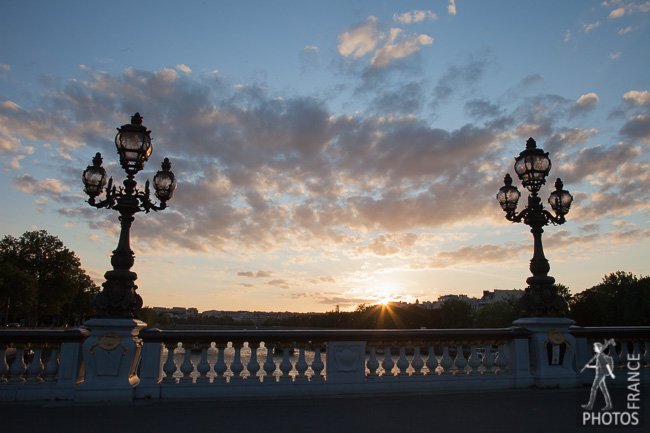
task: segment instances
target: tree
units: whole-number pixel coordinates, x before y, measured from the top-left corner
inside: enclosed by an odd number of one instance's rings
[[[521,315],[520,299],[513,296],[506,297],[507,298],[484,305],[477,313],[476,316],[475,326],[481,328],[499,328],[512,326],[512,322],[518,319]]]
[[[26,316],[29,312],[29,306],[35,303],[37,296],[37,283],[35,279],[21,271],[18,267],[11,263],[0,263],[0,304],[2,307],[0,314],[4,318],[0,324],[5,325],[8,323],[13,322],[15,318]]]
[[[474,314],[470,303],[459,299],[449,299],[442,303],[440,307],[440,313],[441,327],[448,328],[469,328],[473,326]]]
[[[32,279],[36,285],[35,296],[25,294],[25,311],[33,324],[69,321],[75,316],[80,320],[85,316],[92,313],[92,297],[99,289],[81,267],[79,258],[56,237],[42,230],[25,232],[19,239],[6,235],[0,242],[0,264],[4,266],[6,274],[10,276],[13,269]],[[1,297],[7,297],[18,289],[21,285],[9,287],[3,283]],[[23,288],[29,286],[28,279],[22,279]]]
[[[573,296],[570,305],[570,317],[581,326],[645,326],[650,325],[650,281],[650,277],[639,277],[629,272],[617,271],[604,277],[602,283]]]

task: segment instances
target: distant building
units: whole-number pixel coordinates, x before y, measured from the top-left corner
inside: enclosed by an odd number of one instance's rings
[[[483,296],[481,299],[483,305],[488,304],[494,302],[505,300],[509,298],[513,298],[518,299],[522,297],[525,292],[522,290],[517,289],[507,290],[496,289],[492,292],[485,290],[483,292]]]

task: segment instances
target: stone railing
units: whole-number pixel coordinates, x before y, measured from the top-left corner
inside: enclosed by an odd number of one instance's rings
[[[593,342],[614,338],[617,344],[607,349],[620,369],[635,367],[645,378],[650,372],[650,327],[620,327],[582,328],[543,319],[525,319],[512,328],[447,330],[315,330],[163,331],[156,329],[141,329],[144,324],[133,320],[115,327],[106,320],[89,329],[0,331],[0,401],[56,399],[97,400],[130,400],[136,398],[156,398],[276,396],[282,397],[306,395],[390,393],[421,393],[450,390],[518,388],[532,386],[580,386],[593,381],[593,371],[579,372],[593,355]]]
[[[76,386],[83,381],[84,371],[81,353],[81,345],[90,333],[84,329],[71,329],[67,330],[12,330],[0,331],[0,400],[74,399]]]
[[[406,391],[413,392],[435,390],[520,387],[532,384],[526,346],[529,331],[519,328],[504,329],[440,330],[357,330],[335,331],[310,330],[290,331],[173,331],[145,330],[140,335],[144,343],[140,373],[141,381],[135,396],[152,398],[189,396],[196,397],[236,395],[288,395]]]
[[[570,332],[578,342],[576,364],[579,380],[583,384],[590,384],[593,380],[593,371],[585,371],[580,374],[580,369],[587,364],[594,354],[593,344],[597,342],[602,344],[611,339],[615,340],[615,345],[606,347],[605,352],[613,358],[615,369],[624,370],[640,370],[642,374],[646,375],[650,374],[650,334],[650,327],[591,327],[587,328],[573,327]],[[625,378],[618,374],[617,381],[622,382]]]

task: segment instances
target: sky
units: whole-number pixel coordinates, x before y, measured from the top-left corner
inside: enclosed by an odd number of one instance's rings
[[[432,301],[447,293],[480,297],[484,290],[525,289],[533,238],[527,226],[508,222],[494,197],[509,172],[522,193],[520,211],[528,195],[514,174],[513,162],[531,136],[553,161],[550,176],[540,194],[544,204],[558,176],[575,199],[564,226],[546,226],[543,241],[552,276],[576,294],[601,282],[605,275],[619,270],[649,275],[650,196],[650,1],[376,1],[110,1],[0,1],[0,180],[4,196],[0,210],[0,235],[18,236],[29,230],[46,230],[75,252],[92,278],[101,285],[119,234],[118,212],[88,206],[80,176],[97,151],[103,154],[106,171],[120,183],[124,178],[113,142],[116,129],[138,111],[152,132],[153,154],[136,179],[141,189],[169,156],[179,186],[165,211],[137,214],[131,234],[138,288],[146,306],[193,307],[204,310],[313,311],[350,310],[360,303]]]

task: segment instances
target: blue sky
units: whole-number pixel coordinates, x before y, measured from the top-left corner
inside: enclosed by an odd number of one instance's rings
[[[634,1],[456,1],[370,1],[215,1],[87,2],[5,1],[0,4],[0,175],[5,198],[0,213],[0,234],[19,236],[26,230],[43,229],[58,237],[81,258],[83,266],[99,284],[117,240],[117,213],[85,205],[80,175],[98,150],[110,175],[123,180],[113,143],[114,131],[138,110],[153,133],[154,154],[137,178],[141,187],[155,172],[164,157],[169,157],[180,186],[164,212],[137,215],[132,235],[139,289],[146,305],[255,310],[323,311],[386,300],[433,300],[449,292],[480,296],[483,290],[525,288],[533,239],[525,225],[508,223],[494,197],[528,137],[533,136],[554,162],[548,184],[540,193],[544,201],[558,175],[576,200],[565,225],[545,229],[544,244],[552,276],[576,293],[599,283],[604,275],[620,269],[647,276],[650,203],[650,59],[649,36],[650,2]]]

